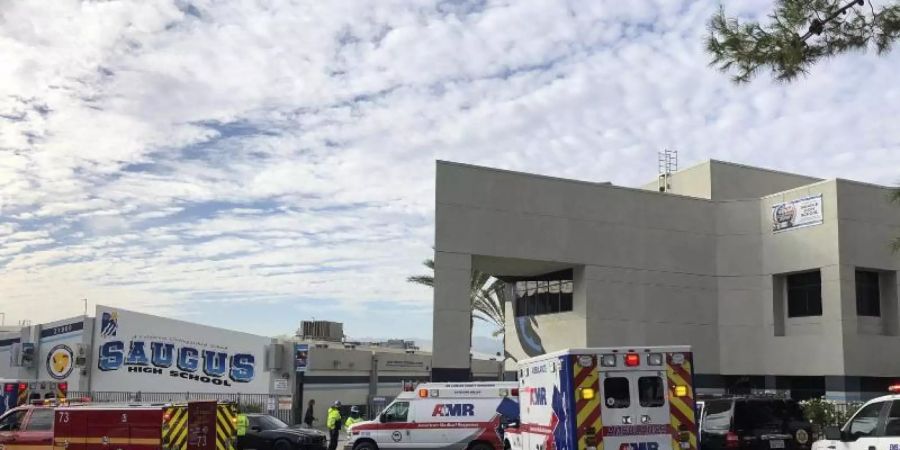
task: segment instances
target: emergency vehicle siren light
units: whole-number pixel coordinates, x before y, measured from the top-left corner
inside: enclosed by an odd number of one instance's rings
[[[5,387],[5,391],[8,392],[12,392],[14,389],[15,385],[13,384],[6,384]]]
[[[660,353],[649,353],[647,361],[649,366],[661,366],[663,361],[662,354]]]
[[[424,389],[419,389],[418,394],[419,397],[422,398],[427,398],[428,396],[428,390],[423,388]]]
[[[640,363],[640,358],[639,354],[635,353],[629,353],[625,355],[625,365],[631,367],[638,366]]]
[[[58,386],[60,390],[64,391],[68,391],[67,390],[68,385],[67,382],[60,382]]]
[[[676,397],[683,397],[687,396],[687,387],[683,385],[676,385],[674,389]]]
[[[601,356],[601,365],[604,367],[615,367],[616,363],[616,355],[612,354],[605,354]]]
[[[581,399],[586,400],[591,400],[595,398],[595,392],[593,388],[581,388],[580,391],[581,395]]]
[[[439,390],[435,389],[430,391],[430,396],[433,397],[439,397]]]
[[[896,384],[890,385],[888,389],[889,392],[897,394],[900,394],[900,383],[898,383]]]
[[[517,397],[519,396],[519,390],[518,388],[514,388],[512,389],[511,390],[511,395]]]
[[[25,391],[27,389],[28,385],[25,383],[20,383],[19,386],[19,391]]]

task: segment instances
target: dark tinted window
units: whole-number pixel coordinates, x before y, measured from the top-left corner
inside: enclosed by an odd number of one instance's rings
[[[821,288],[821,273],[818,271],[789,275],[786,277],[787,283],[788,317],[822,316]]]
[[[573,281],[569,279],[560,279],[556,280],[533,280],[516,282],[513,289],[515,310],[516,317],[549,314],[572,311]]]
[[[890,436],[895,437],[900,436],[900,401],[893,401],[886,423],[885,432],[885,436]]]
[[[395,402],[384,411],[383,415],[385,418],[385,422],[406,422],[408,414],[409,408],[409,402]]]
[[[606,405],[610,408],[626,408],[630,406],[630,393],[628,379],[620,377],[614,377],[605,379],[603,388],[604,392],[604,400]]]
[[[731,401],[710,401],[705,404],[706,416],[703,421],[703,430],[713,432],[726,432],[730,429],[731,419],[731,411],[732,405]]]
[[[31,415],[25,431],[48,431],[52,430],[54,417],[54,413],[52,409],[34,409]]]
[[[735,404],[735,428],[749,431],[774,427],[779,428],[791,421],[804,421],[802,411],[796,401],[784,400],[737,400]]]
[[[878,272],[857,270],[855,275],[856,277],[856,294],[857,314],[860,316],[869,316],[880,317],[880,295],[879,276]]]
[[[14,431],[20,429],[26,412],[21,410],[14,413],[11,413],[5,416],[0,422],[0,431]]]
[[[660,407],[665,405],[665,398],[664,383],[660,377],[642,377],[638,379],[639,399],[640,407]]]
[[[867,406],[863,408],[857,413],[849,424],[847,430],[852,437],[856,438],[874,435],[876,431],[879,417],[884,402],[879,402]]]

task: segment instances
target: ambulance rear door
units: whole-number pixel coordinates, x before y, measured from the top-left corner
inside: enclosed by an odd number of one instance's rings
[[[603,404],[601,408],[604,427],[604,448],[627,450],[671,450],[670,419],[670,411],[666,391],[665,371],[607,371],[601,378],[601,388]]]
[[[604,448],[623,450],[697,450],[691,364],[692,360],[690,351],[648,348],[637,351],[617,352],[600,356],[601,363],[600,372],[601,410]]]

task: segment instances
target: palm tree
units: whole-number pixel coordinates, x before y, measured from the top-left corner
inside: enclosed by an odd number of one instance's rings
[[[474,271],[470,287],[470,299],[473,312],[473,318],[481,320],[494,326],[493,336],[498,336],[504,333],[505,319],[505,303],[507,295],[506,286],[504,282],[485,273],[478,271]],[[408,282],[434,287],[434,276],[431,274],[411,276],[407,278]],[[434,271],[434,259],[427,259],[422,264]]]

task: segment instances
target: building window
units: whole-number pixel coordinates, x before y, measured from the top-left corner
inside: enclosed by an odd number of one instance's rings
[[[787,292],[788,314],[789,318],[799,317],[818,316],[822,316],[821,285],[821,273],[818,271],[788,275],[786,276]]]
[[[874,271],[857,270],[855,274],[856,284],[856,294],[857,316],[865,316],[880,317],[880,292],[879,273]]]
[[[550,314],[573,311],[573,280],[557,279],[555,280],[539,280],[517,281],[515,285],[515,313],[516,317]]]

